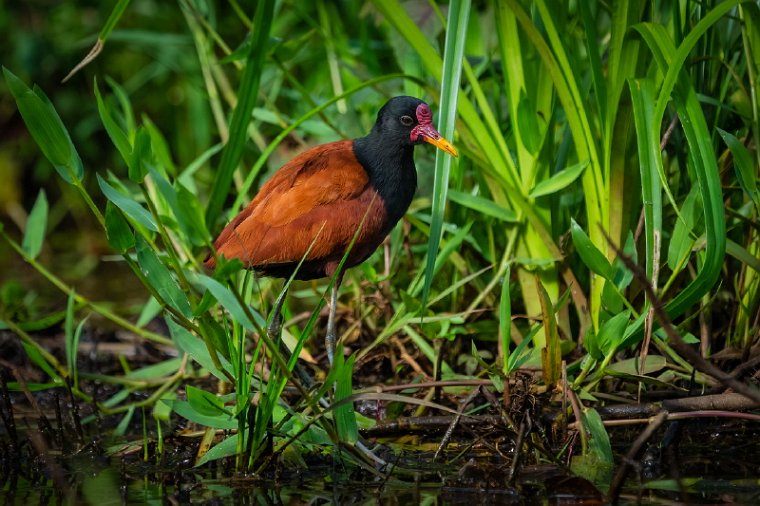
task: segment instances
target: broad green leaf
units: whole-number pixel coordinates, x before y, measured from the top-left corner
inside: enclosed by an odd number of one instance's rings
[[[125,132],[117,123],[110,104],[103,100],[96,82],[94,87],[99,114],[107,133],[116,147],[128,168],[129,179],[135,182],[141,182],[148,171],[147,163],[152,158],[151,143],[151,137],[148,131],[143,127],[138,128],[132,142],[129,130]],[[131,107],[126,96],[121,88],[115,86],[117,96],[127,110],[125,112],[129,123],[128,128],[134,128],[133,121],[131,117]]]
[[[152,159],[151,142],[151,138],[149,132],[143,127],[139,127],[135,138],[133,147],[128,162],[128,175],[130,180],[139,183],[143,180],[148,171],[148,163]]]
[[[109,200],[106,204],[105,220],[106,236],[109,243],[112,248],[120,253],[125,253],[135,245],[135,239],[132,230],[127,221],[113,202]]]
[[[240,303],[233,293],[226,287],[214,279],[200,273],[196,278],[199,283],[209,291],[230,314],[235,321],[240,324],[247,330],[254,333],[257,329]],[[260,329],[266,325],[264,318],[260,314],[249,307],[249,309],[256,321],[256,324]]]
[[[151,414],[154,420],[168,422],[170,418],[172,410],[168,403],[176,399],[177,397],[176,391],[165,392],[160,401],[162,402],[157,402],[152,406]]]
[[[610,353],[616,350],[623,340],[625,331],[630,319],[630,309],[614,316],[602,324],[597,335],[597,341],[602,354],[606,356]]]
[[[205,219],[201,205],[196,195],[183,186],[178,180],[174,186],[160,173],[156,169],[151,169],[150,174],[161,194],[168,204],[181,231],[193,244],[199,246],[209,244],[210,238],[205,225]]]
[[[143,327],[151,321],[160,314],[163,308],[161,305],[154,297],[150,296],[144,305],[136,323],[137,327]]]
[[[165,320],[169,329],[172,339],[179,350],[187,354],[196,362],[220,380],[225,381],[229,381],[229,377],[227,376],[217,368],[210,354],[208,347],[202,339],[193,335],[186,329],[175,322],[173,318],[167,317]],[[218,359],[227,371],[232,371],[232,367],[224,356],[217,355]]]
[[[174,400],[169,402],[165,401],[171,406],[172,410],[182,417],[190,421],[206,427],[229,430],[238,428],[238,420],[226,414],[219,414],[212,416],[196,411],[189,401],[178,400]]]
[[[345,441],[352,444],[358,440],[358,428],[353,403],[348,402],[336,407],[334,411],[337,432],[341,441]],[[337,402],[348,397],[353,394],[352,385],[353,367],[356,355],[352,355],[349,359],[344,361],[342,353],[338,353],[336,357],[336,362],[335,366],[338,370],[336,381],[335,401]]]
[[[69,183],[82,179],[84,171],[81,160],[62,121],[52,104],[42,90],[35,85],[33,91],[22,81],[3,66],[3,71],[6,82],[15,100],[20,113],[31,135],[42,151],[45,156],[53,165],[64,180]]]
[[[583,412],[582,421],[583,428],[590,436],[587,454],[572,457],[571,470],[575,473],[591,481],[602,490],[606,490],[609,486],[612,476],[614,461],[610,441],[602,420],[598,413],[592,408],[585,408]]]
[[[214,417],[224,415],[231,416],[231,412],[225,408],[223,400],[216,395],[204,390],[188,384],[185,389],[188,403],[193,410],[202,415]]]
[[[510,209],[505,208],[497,204],[493,200],[463,192],[453,190],[449,190],[448,194],[448,198],[452,201],[485,215],[490,216],[505,222],[512,223],[517,222],[517,215]]]
[[[22,345],[29,359],[33,363],[49,376],[56,384],[63,384],[63,380],[58,373],[45,359],[38,349],[33,346],[22,341]]]
[[[574,219],[571,219],[571,233],[576,249],[583,263],[593,272],[610,281],[613,279],[614,273],[611,265],[607,259],[596,247]]]
[[[179,223],[194,245],[199,246],[209,244],[211,239],[205,223],[205,217],[203,213],[203,208],[196,194],[187,189],[182,183],[176,182],[175,184],[178,198],[177,202],[176,217]]]
[[[125,435],[127,430],[129,429],[130,423],[134,414],[135,410],[135,405],[128,407],[127,411],[118,424],[111,435],[118,438]]]
[[[136,124],[133,109],[128,95],[125,89],[117,82],[109,76],[105,76],[105,80],[111,90],[121,109],[120,114],[123,119],[126,133],[128,138],[133,139],[136,131]]]
[[[598,337],[594,330],[592,326],[589,326],[584,337],[583,341],[583,345],[584,349],[588,352],[588,356],[598,361],[603,359],[604,355],[601,350]]]
[[[734,166],[738,180],[743,190],[752,200],[757,211],[760,212],[760,192],[757,185],[757,168],[753,161],[751,153],[740,140],[730,133],[718,128],[717,130],[730,150],[733,156]]]
[[[612,371],[631,376],[638,376],[651,374],[665,368],[667,364],[666,358],[660,355],[649,355],[646,359],[643,370],[640,370],[640,360],[639,356],[634,357],[614,363],[609,366],[607,366],[606,371]]]
[[[172,159],[170,149],[165,138],[152,121],[147,117],[143,117],[143,123],[145,128],[148,132],[150,137],[150,143],[152,151],[158,165],[174,177],[177,173],[177,170]]]
[[[48,204],[44,190],[45,189],[41,189],[30,214],[27,221],[22,242],[22,247],[32,259],[36,259],[42,248],[46,232],[48,211]]]
[[[97,177],[98,183],[104,195],[125,213],[125,215],[144,227],[156,233],[158,229],[150,213],[131,197],[123,194],[115,189],[98,174]]]
[[[700,221],[703,214],[699,211],[701,200],[698,188],[694,187],[685,198],[680,210],[680,218],[677,218],[670,242],[668,246],[668,252],[667,263],[669,268],[674,271],[681,269],[691,252],[697,238],[695,236],[695,229]]]
[[[240,434],[236,433],[228,437],[216,445],[207,452],[196,462],[195,467],[201,466],[208,462],[222,458],[229,457],[236,454],[238,450],[238,441]],[[237,424],[235,426],[229,428],[237,428]]]
[[[727,239],[727,245],[726,252],[755,271],[760,273],[760,259],[752,254],[745,248],[733,241]]]
[[[614,282],[617,287],[622,290],[628,287],[633,279],[633,273],[625,265],[619,256],[614,259],[613,268],[615,272]],[[623,254],[625,255],[635,263],[638,263],[638,255],[634,238],[633,232],[629,230],[623,248]]]
[[[129,388],[122,388],[114,394],[103,401],[102,400],[102,405],[106,407],[113,407],[119,404],[125,400],[134,392]]]
[[[540,327],[536,326],[533,331],[521,341],[511,353],[507,362],[508,373],[511,373],[521,367],[531,358],[531,349],[527,347],[532,341]]]
[[[520,89],[520,99],[518,103],[517,110],[516,127],[520,129],[521,138],[526,148],[531,155],[536,155],[540,149],[545,137],[545,127],[543,130],[539,125],[539,117],[536,106],[531,97],[526,94],[524,89]]]
[[[94,91],[99,115],[108,135],[124,161],[128,166],[132,157],[132,148],[128,136],[117,123],[113,116],[110,106],[103,99],[96,81],[94,84]]]
[[[566,188],[580,176],[585,168],[590,164],[587,159],[586,161],[575,164],[560,171],[549,178],[539,182],[535,186],[531,191],[529,197],[535,198],[551,194]]]
[[[606,281],[603,287],[601,300],[604,308],[608,313],[615,314],[623,310],[625,304],[622,296],[615,284]]]
[[[180,287],[168,268],[164,265],[156,254],[142,237],[138,235],[136,241],[137,260],[141,270],[146,279],[163,300],[166,303],[174,308],[187,318],[192,318],[192,311],[186,294]]]
[[[25,391],[36,392],[63,388],[64,386],[63,382],[43,383],[25,383],[22,388],[21,384],[17,382],[8,382],[7,385],[9,391],[20,392]]]
[[[182,365],[183,360],[179,357],[175,358],[171,358],[155,364],[144,367],[140,369],[131,371],[124,375],[124,379],[135,380],[154,380],[170,376],[176,373]]]
[[[584,426],[591,436],[591,440],[589,446],[589,451],[597,455],[600,461],[607,465],[612,466],[614,462],[614,459],[609,438],[601,417],[595,409],[591,408],[584,408],[584,413],[583,422]]]

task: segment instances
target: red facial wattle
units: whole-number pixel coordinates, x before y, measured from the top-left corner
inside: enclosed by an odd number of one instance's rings
[[[413,128],[410,134],[410,139],[414,144],[420,140],[431,144],[456,157],[458,154],[457,150],[438,132],[432,124],[432,115],[427,104],[421,103],[416,110],[416,115],[418,124]]]

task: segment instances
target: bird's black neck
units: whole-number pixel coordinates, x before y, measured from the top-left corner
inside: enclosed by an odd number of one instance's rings
[[[367,136],[354,140],[353,145],[355,155],[368,174],[370,183],[384,201],[391,228],[402,217],[410,205],[415,193],[417,184],[417,176],[413,158],[413,146],[399,146],[387,145],[387,141],[374,131]]]

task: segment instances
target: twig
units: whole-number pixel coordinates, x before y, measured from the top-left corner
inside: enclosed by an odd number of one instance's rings
[[[760,392],[742,382],[705,360],[687,344],[676,330],[668,314],[663,308],[663,304],[657,296],[642,269],[637,265],[614,244],[606,232],[602,231],[610,246],[617,254],[620,259],[640,283],[651,301],[656,316],[667,335],[670,345],[690,362],[698,370],[715,378],[725,385],[753,400],[760,402]]]
[[[422,432],[430,433],[432,431],[441,430],[450,425],[457,415],[437,415],[435,416],[411,417],[403,417],[387,422],[379,423],[373,427],[359,430],[365,437],[374,437],[387,436],[401,433]],[[499,426],[504,424],[504,420],[501,416],[493,415],[461,415],[459,422],[460,426],[476,427],[491,426]]]
[[[410,384],[392,385],[384,385],[380,384],[363,389],[357,390],[353,393],[366,393],[400,391],[416,389],[437,388],[441,388],[457,386],[492,386],[493,382],[489,379],[474,379],[472,380],[447,380],[422,382]]]
[[[515,453],[510,468],[507,483],[511,485],[513,484],[517,474],[517,470],[519,463],[520,457],[522,454],[521,449],[525,440],[527,435],[531,432],[532,427],[532,423],[529,412],[526,412],[521,424],[519,433],[515,443]]]
[[[636,439],[624,458],[617,471],[611,483],[606,500],[610,502],[616,502],[619,494],[619,491],[627,475],[630,466],[643,446],[660,426],[667,420],[668,412],[662,412],[650,421],[649,425],[646,428]]]
[[[417,374],[425,376],[427,375],[417,361],[410,355],[408,351],[404,345],[397,337],[393,337],[391,341],[398,349],[402,360],[408,364]]]
[[[445,449],[452,436],[455,429],[462,417],[463,413],[466,408],[477,396],[480,392],[480,386],[474,389],[460,405],[454,418],[451,422],[442,439],[440,444],[433,457],[433,461],[436,461],[441,452]]]

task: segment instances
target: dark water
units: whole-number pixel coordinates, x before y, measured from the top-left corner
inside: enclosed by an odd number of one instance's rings
[[[58,452],[40,453],[30,437],[23,442],[21,452],[24,462],[14,470],[15,463],[7,461],[11,451],[7,438],[3,440],[0,499],[6,504],[217,504],[603,504],[601,493],[589,482],[554,464],[535,464],[520,468],[515,480],[508,481],[511,457],[472,451],[457,458],[456,444],[441,464],[432,460],[432,452],[410,452],[408,444],[401,453],[386,449],[383,455],[389,462],[395,455],[394,470],[380,469],[376,474],[345,463],[339,456],[327,454],[307,456],[300,466],[282,462],[263,477],[232,472],[230,463],[219,463],[199,469],[191,467],[197,441],[169,445],[161,462],[143,460],[142,450],[122,452],[120,457],[104,457],[105,448],[86,447],[65,456]],[[757,424],[708,420],[682,423],[677,427],[660,431],[635,464],[621,495],[619,504],[710,504],[721,503],[760,504],[760,428]],[[609,432],[617,453],[624,453],[638,431],[617,429]]]

